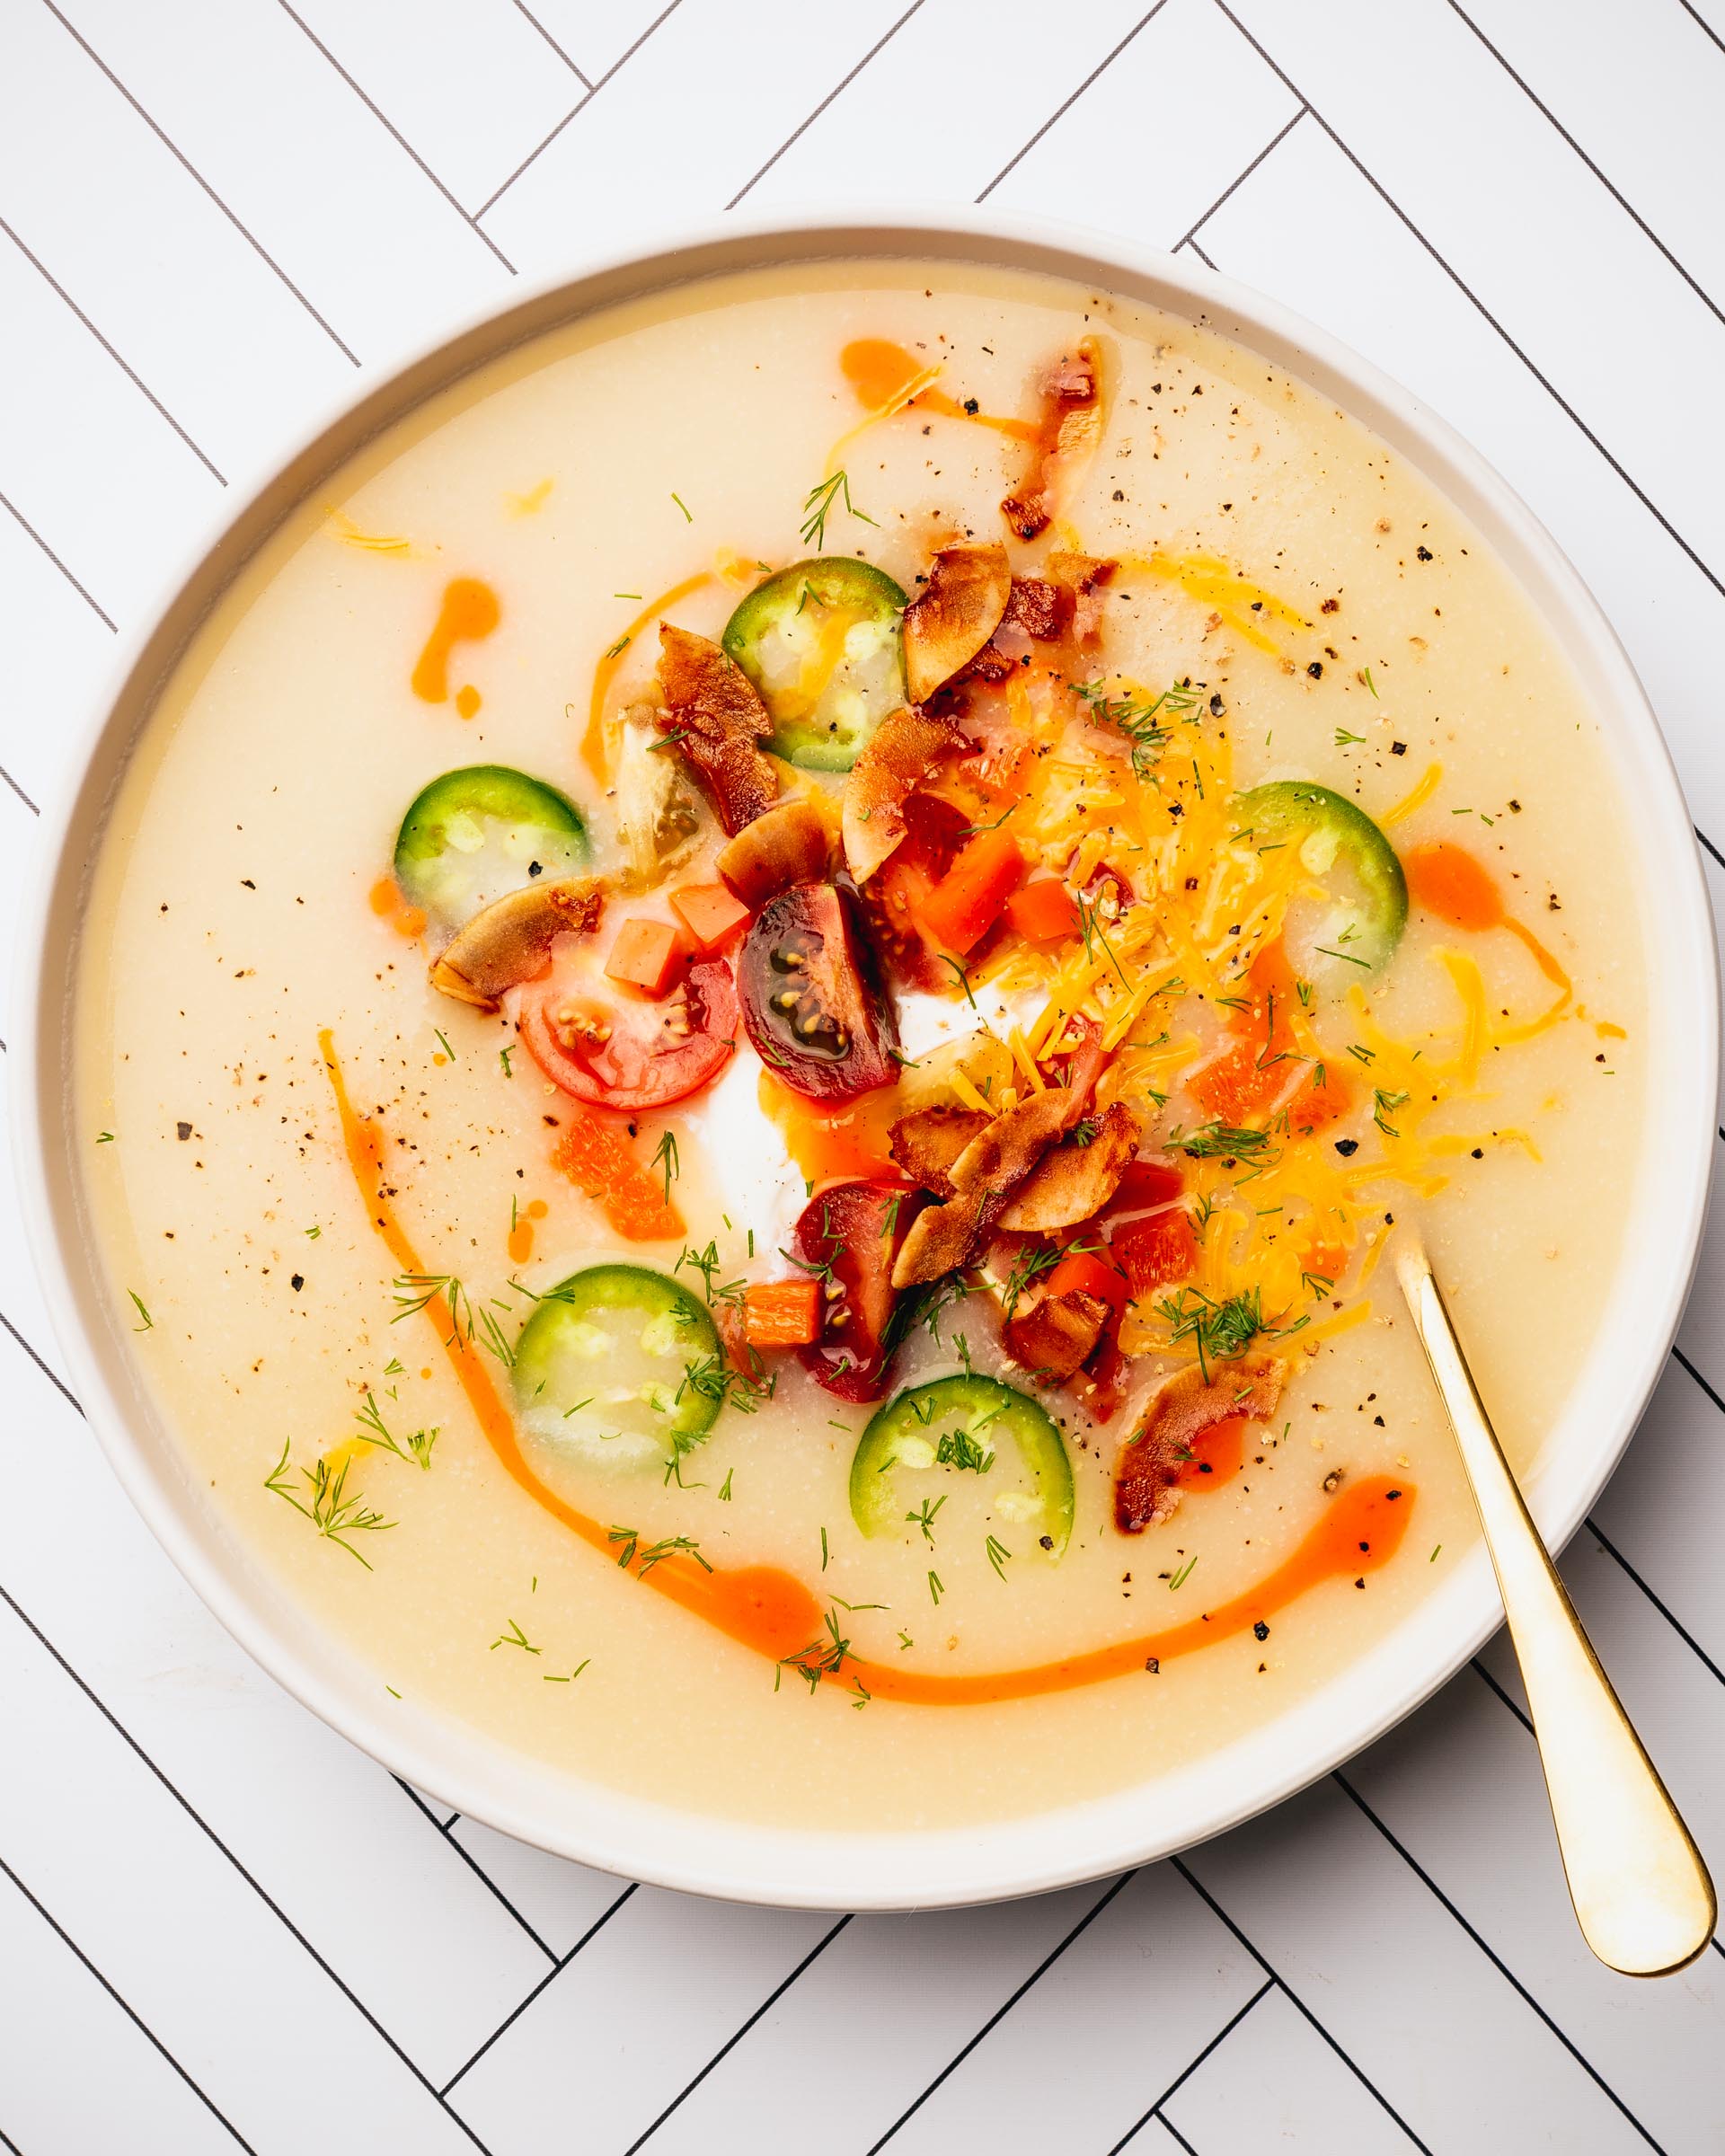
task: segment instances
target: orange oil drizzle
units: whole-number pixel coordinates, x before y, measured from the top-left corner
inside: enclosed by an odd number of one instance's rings
[[[1039,422],[973,411],[932,385],[912,392],[912,384],[931,370],[906,349],[885,340],[863,339],[845,344],[840,354],[839,367],[862,405],[871,414],[885,417],[900,409],[916,409],[981,426],[1031,444],[1039,444],[1044,430]]]
[[[1241,1633],[1331,1577],[1362,1577],[1391,1560],[1401,1544],[1416,1495],[1412,1485],[1367,1478],[1339,1497],[1290,1556],[1252,1589],[1181,1625],[1050,1663],[973,1675],[921,1673],[849,1657],[827,1674],[844,1689],[911,1704],[976,1705],[1042,1695],[1128,1674]],[[643,1568],[637,1554],[621,1568],[734,1640],[777,1662],[798,1657],[821,1637],[820,1604],[804,1583],[781,1568],[760,1565],[706,1570],[687,1556],[674,1553]],[[438,1304],[427,1303],[426,1313],[488,1442],[507,1472],[535,1502],[590,1546],[616,1560],[619,1548],[601,1523],[570,1505],[537,1476],[521,1452],[514,1423],[474,1343],[452,1324],[446,1335]],[[354,1111],[335,1054],[332,1031],[323,1028],[317,1038],[337,1107],[348,1162],[374,1227],[404,1277],[425,1269],[385,1194],[381,1138],[375,1123]]]
[[[374,885],[368,895],[368,902],[373,912],[381,918],[388,920],[399,934],[411,941],[421,934],[427,924],[427,916],[420,909],[407,903],[394,878],[385,877]]]
[[[413,694],[422,701],[437,704],[448,701],[448,660],[456,643],[483,640],[495,630],[501,616],[498,599],[491,587],[474,578],[454,579],[446,588],[436,623],[413,668],[411,684]]]
[[[714,579],[711,571],[702,571],[686,579],[656,596],[632,621],[596,665],[589,706],[588,722],[580,745],[580,754],[593,777],[607,783],[610,774],[606,747],[604,718],[606,698],[628,648],[659,614]]]
[[[1410,892],[1415,900],[1452,925],[1473,933],[1503,929],[1523,942],[1545,976],[1568,995],[1572,992],[1572,982],[1556,958],[1526,925],[1508,912],[1500,891],[1487,870],[1464,849],[1445,841],[1411,848],[1402,863]]]

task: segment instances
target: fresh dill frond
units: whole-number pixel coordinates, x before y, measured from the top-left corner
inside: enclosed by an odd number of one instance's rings
[[[680,1166],[677,1139],[673,1132],[668,1127],[661,1135],[659,1144],[649,1162],[649,1167],[659,1169],[662,1174],[665,1206],[669,1206],[671,1182],[680,1177]]]
[[[801,535],[805,543],[813,543],[818,552],[824,551],[827,520],[836,500],[842,499],[846,514],[872,526],[877,521],[856,508],[852,499],[846,471],[840,469],[811,489],[802,505],[805,519],[801,528]]]
[[[280,1458],[263,1485],[309,1520],[319,1534],[345,1551],[369,1571],[373,1568],[368,1560],[346,1537],[353,1533],[386,1531],[397,1524],[367,1505],[358,1491],[349,1497],[346,1488],[349,1464],[345,1462],[332,1472],[324,1458],[318,1459],[312,1469],[290,1470],[290,1441],[285,1442]],[[296,1471],[305,1485],[309,1501],[296,1494],[292,1480]]]
[[[1117,729],[1128,742],[1133,772],[1139,779],[1146,779],[1172,736],[1172,729],[1163,722],[1165,717],[1179,717],[1190,711],[1200,701],[1198,691],[1182,685],[1172,685],[1150,701],[1130,694],[1110,698],[1101,682],[1071,685],[1075,695],[1087,706],[1091,717]]]
[[[491,1643],[491,1652],[503,1646],[513,1647],[536,1657],[542,1654],[542,1649],[529,1641],[517,1621],[512,1619],[508,1621],[508,1630]]]
[[[1204,1125],[1175,1141],[1180,1150],[1191,1159],[1219,1158],[1228,1159],[1261,1154],[1271,1140],[1266,1131],[1217,1122]]]
[[[363,1442],[429,1471],[431,1454],[439,1434],[439,1427],[422,1428],[400,1440],[387,1428],[375,1397],[367,1393],[363,1406],[355,1411]]]
[[[986,1554],[992,1568],[1004,1583],[1005,1577],[1003,1560],[1010,1560],[1013,1553],[990,1533],[986,1541]]]

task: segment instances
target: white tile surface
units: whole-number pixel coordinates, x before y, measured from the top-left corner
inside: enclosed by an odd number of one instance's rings
[[[1719,650],[1725,646],[1725,472],[1712,414],[1725,352],[1725,22],[1717,1],[1535,0],[1101,0],[1061,16],[1040,0],[859,0],[841,9],[704,0],[0,0],[0,932],[16,915],[37,804],[54,790],[121,630],[142,620],[159,581],[324,400],[375,378],[450,318],[582,251],[682,216],[838,197],[974,196],[1195,248],[1357,343],[1459,424],[1534,503],[1602,597],[1650,685],[1705,836],[1725,848]],[[1719,1952],[1678,1980],[1637,1987],[1592,1966],[1570,1925],[1512,1661],[1502,1645],[1342,1776],[1179,1863],[1009,1908],[852,1922],[694,1904],[561,1863],[421,1802],[288,1701],[217,1628],[136,1521],[68,1399],[0,1176],[0,2144],[35,2156],[202,2156],[217,2149],[627,2152],[1133,2151],[1135,2156],[1661,2151],[1707,2156],[1725,2144]],[[1725,1502],[1725,1224],[1715,1224],[1672,1364],[1623,1467],[1564,1565],[1582,1613],[1716,1865],[1725,1860],[1725,1595],[1717,1552]],[[58,1507],[81,1522],[70,1544],[34,1524]]]

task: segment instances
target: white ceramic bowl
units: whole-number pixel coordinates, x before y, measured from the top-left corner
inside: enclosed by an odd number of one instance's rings
[[[1013,266],[1101,286],[1220,330],[1261,351],[1373,429],[1449,498],[1498,550],[1572,662],[1597,713],[1658,936],[1649,951],[1649,1139],[1612,1311],[1530,1479],[1528,1498],[1549,1542],[1566,1541],[1611,1472],[1661,1370],[1695,1262],[1712,1153],[1718,1031],[1712,922],[1691,825],[1663,741],[1625,653],[1579,578],[1529,509],[1463,441],[1402,388],[1308,323],[1198,264],[1081,231],[992,214],[893,211],[770,221],[728,220],[656,251],[603,261],[473,323],[332,420],[254,496],[208,553],[182,577],[149,632],[133,642],[66,788],[24,924],[12,1065],[18,1171],[36,1259],[76,1392],[130,1497],[190,1582],[257,1660],[317,1713],[399,1774],[506,1833],[624,1876],[736,1900],[854,1910],[924,1907],[1017,1895],[1094,1877],[1193,1844],[1296,1792],[1395,1723],[1455,1671],[1501,1617],[1483,1551],[1477,1548],[1408,1619],[1310,1699],[1220,1751],[1154,1781],[1034,1817],[942,1832],[825,1834],[759,1829],[674,1811],[572,1780],[429,1713],[376,1707],[376,1674],[317,1631],[257,1569],[184,1469],[137,1376],[128,1340],[99,1287],[68,1102],[68,1008],[89,870],[114,786],[159,686],[198,621],[279,519],[368,437],[457,375],[569,316],[696,277],[796,259],[922,256]]]

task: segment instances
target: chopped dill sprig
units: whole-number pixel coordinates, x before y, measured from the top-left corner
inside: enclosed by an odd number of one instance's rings
[[[955,977],[958,986],[974,1012],[978,1010],[968,975],[967,968],[961,960],[945,954],[940,954],[942,963],[951,970]]]
[[[499,1049],[499,1058],[504,1077],[512,1079],[513,1074],[511,1064],[512,1046],[504,1046]]]
[[[490,1652],[505,1646],[513,1647],[536,1657],[542,1654],[542,1649],[529,1641],[517,1621],[512,1619],[508,1621],[508,1630],[491,1643]]]
[[[936,1464],[952,1466],[955,1470],[985,1472],[993,1463],[995,1455],[992,1449],[978,1443],[969,1431],[960,1428],[942,1435],[937,1442]]]
[[[678,1535],[664,1538],[640,1551],[638,1562],[639,1531],[631,1528],[614,1525],[607,1530],[607,1541],[621,1547],[617,1561],[621,1568],[633,1568],[638,1577],[644,1578],[656,1564],[673,1555],[682,1554],[692,1558],[710,1574],[713,1568],[702,1554],[698,1543],[687,1535]]]
[[[711,1401],[717,1409],[730,1404],[743,1413],[752,1413],[775,1395],[776,1372],[761,1380],[726,1362],[721,1354],[703,1356],[686,1365],[673,1401],[679,1403],[688,1394]]]
[[[1389,1116],[1407,1103],[1411,1097],[1407,1091],[1374,1089],[1374,1123],[1384,1135],[1395,1139],[1400,1134],[1388,1119]]]
[[[1269,1135],[1266,1131],[1217,1122],[1211,1122],[1172,1141],[1190,1159],[1233,1158],[1261,1154],[1269,1144]]]
[[[367,1394],[363,1406],[356,1411],[356,1418],[361,1426],[361,1436],[365,1443],[417,1464],[421,1470],[429,1471],[431,1454],[439,1433],[439,1427],[422,1428],[400,1440],[386,1427],[374,1395]]]
[[[130,1329],[136,1333],[141,1333],[154,1329],[154,1319],[137,1292],[128,1289],[127,1294],[137,1310],[141,1322]]]
[[[1013,1558],[1013,1552],[991,1533],[986,1539],[986,1554],[992,1568],[1004,1583],[1005,1577],[1003,1560]]]
[[[680,1166],[677,1139],[673,1132],[668,1127],[661,1135],[659,1144],[650,1160],[649,1168],[658,1168],[662,1171],[664,1201],[668,1208],[670,1202],[670,1188],[672,1181],[680,1177]]]
[[[943,1586],[937,1573],[931,1568],[926,1576],[933,1603],[938,1608],[943,1590]]]
[[[1186,1564],[1169,1578],[1170,1592],[1178,1590],[1190,1578],[1198,1560],[1195,1554]]]
[[[419,1273],[399,1276],[393,1285],[397,1308],[392,1324],[442,1303],[447,1307],[451,1330],[445,1340],[446,1347],[458,1342],[483,1347],[507,1367],[513,1367],[516,1353],[502,1331],[491,1306],[474,1307],[462,1280],[456,1276]]]
[[[732,1479],[734,1472],[734,1467],[728,1470],[724,1480],[718,1492],[718,1501],[726,1502],[732,1502]]]
[[[1334,747],[1339,749],[1352,746],[1364,745],[1367,738],[1339,727],[1334,730]]]
[[[570,1683],[577,1680],[587,1667],[590,1666],[591,1657],[584,1658],[568,1675],[545,1673],[542,1681]]]
[[[309,1503],[295,1493],[289,1464],[290,1441],[285,1442],[280,1458],[263,1485],[311,1521],[318,1533],[345,1551],[369,1571],[373,1568],[368,1560],[345,1538],[351,1533],[385,1531],[397,1524],[367,1505],[359,1492],[349,1497],[346,1489],[349,1463],[345,1462],[332,1472],[326,1460],[319,1458],[313,1468],[296,1471],[309,1490]]]
[[[456,1059],[456,1053],[450,1044],[446,1034],[440,1029],[433,1028],[434,1037],[438,1042],[444,1055],[448,1061],[452,1062]]]
[[[918,1509],[906,1514],[905,1521],[920,1528],[925,1541],[932,1548],[934,1544],[933,1522],[947,1498],[943,1495],[938,1498],[923,1499]]]
[[[876,520],[856,508],[851,496],[846,471],[840,469],[811,489],[802,506],[805,520],[801,528],[801,536],[805,543],[814,543],[818,552],[824,551],[827,519],[837,499],[842,499],[845,511],[853,517],[872,526]]]
[[[1200,701],[1198,692],[1185,685],[1172,685],[1150,702],[1130,694],[1110,698],[1100,681],[1084,684],[1071,684],[1075,694],[1089,708],[1089,716],[1120,731],[1129,745],[1132,767],[1136,777],[1146,778],[1172,737],[1172,729],[1163,722],[1164,716],[1181,716],[1192,711]]]
[[[1285,1327],[1267,1322],[1262,1312],[1261,1290],[1255,1286],[1219,1301],[1193,1287],[1181,1288],[1175,1295],[1160,1300],[1154,1307],[1170,1328],[1170,1347],[1190,1340],[1194,1349],[1204,1382],[1209,1383],[1212,1365],[1243,1357],[1261,1334],[1279,1338],[1296,1332],[1311,1321],[1305,1314]]]
[[[692,524],[694,520],[692,513],[683,500],[679,494],[673,490],[670,497],[683,513],[686,522]]]
[[[850,1652],[850,1642],[842,1633],[836,1610],[830,1607],[826,1615],[826,1634],[780,1660],[775,1673],[774,1690],[778,1689],[784,1670],[790,1669],[808,1683],[811,1696],[817,1692],[824,1677],[837,1674]]]

